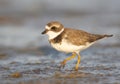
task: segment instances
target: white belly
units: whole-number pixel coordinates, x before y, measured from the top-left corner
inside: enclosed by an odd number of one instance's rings
[[[80,52],[80,51],[85,49],[91,45],[93,44],[89,44],[78,46],[74,45],[70,43],[65,42],[67,41],[62,41],[61,45],[60,43],[54,43],[56,44],[51,43],[51,44],[53,47],[54,48],[59,51],[66,52],[66,53],[73,52]]]

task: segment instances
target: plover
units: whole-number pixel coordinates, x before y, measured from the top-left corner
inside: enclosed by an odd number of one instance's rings
[[[107,37],[111,37],[114,35],[106,35],[92,34],[82,30],[75,29],[69,28],[65,28],[60,22],[56,21],[51,21],[53,22],[49,22],[45,27],[45,30],[41,33],[43,34],[47,34],[49,39],[49,43],[53,46],[52,47],[59,51],[61,51],[67,53],[72,53],[72,56],[69,57],[63,60],[63,62],[61,62],[61,66],[64,67],[67,61],[72,59],[76,57],[77,56],[78,56],[77,63],[75,67],[75,70],[79,70],[78,69],[80,62],[81,59],[80,52],[81,51],[87,48],[93,44],[100,39]]]

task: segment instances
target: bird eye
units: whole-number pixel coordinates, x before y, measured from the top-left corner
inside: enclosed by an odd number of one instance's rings
[[[54,26],[50,29],[52,30],[56,30],[56,27]]]

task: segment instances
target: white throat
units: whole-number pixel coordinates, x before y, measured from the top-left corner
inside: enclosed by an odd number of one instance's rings
[[[49,40],[53,39],[59,35],[64,31],[64,27],[60,32],[56,32],[58,33],[52,31],[48,31],[47,33],[49,37]]]

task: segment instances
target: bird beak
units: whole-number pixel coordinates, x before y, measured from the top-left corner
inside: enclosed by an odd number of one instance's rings
[[[47,30],[48,29],[44,30],[41,34],[45,34],[49,31]]]

